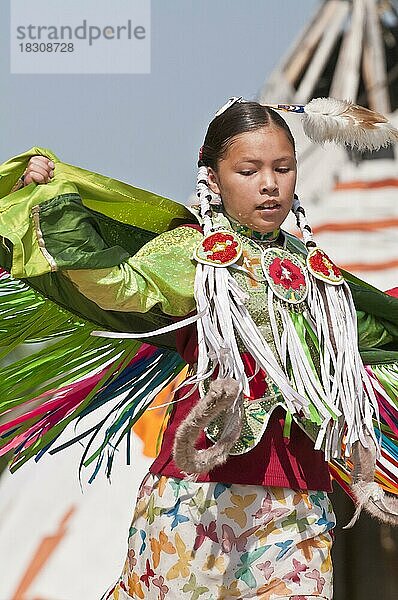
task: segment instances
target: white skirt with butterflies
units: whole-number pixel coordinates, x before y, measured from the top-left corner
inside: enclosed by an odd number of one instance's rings
[[[327,493],[320,491],[296,491],[284,488],[220,483],[200,483],[156,475],[148,474],[141,485],[128,539],[128,555],[119,581],[103,595],[103,600],[149,599],[154,600],[209,600],[246,599],[279,600],[332,599],[332,574],[331,551],[335,518]]]

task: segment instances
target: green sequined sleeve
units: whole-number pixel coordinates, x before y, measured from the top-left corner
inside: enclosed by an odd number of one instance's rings
[[[164,313],[175,316],[183,316],[195,309],[194,293],[195,264],[192,258],[193,250],[203,235],[192,227],[179,227],[158,236],[146,244],[132,257],[118,266],[110,268],[89,270],[69,270],[65,272],[81,293],[106,310],[141,312],[148,312],[157,303]]]

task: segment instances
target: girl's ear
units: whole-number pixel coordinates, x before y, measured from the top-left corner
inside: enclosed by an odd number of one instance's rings
[[[208,167],[208,186],[213,193],[217,195],[220,195],[220,189],[218,183],[218,179],[217,175],[214,170],[210,167]]]

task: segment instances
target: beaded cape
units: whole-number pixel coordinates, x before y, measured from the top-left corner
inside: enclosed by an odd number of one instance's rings
[[[3,241],[0,251],[0,263],[4,270],[0,279],[0,323],[1,357],[5,356],[22,343],[51,342],[47,347],[4,367],[0,384],[0,414],[7,415],[8,422],[0,424],[0,453],[13,452],[11,471],[33,457],[37,460],[47,451],[53,452],[80,440],[87,442],[80,467],[94,465],[91,481],[105,462],[107,473],[111,471],[115,451],[126,435],[128,440],[131,428],[153,401],[157,393],[179,374],[185,365],[176,351],[173,332],[141,340],[95,338],[90,333],[99,328],[121,332],[149,332],[172,324],[175,319],[156,305],[144,312],[103,309],[80,293],[64,273],[74,269],[91,271],[119,266],[157,236],[184,224],[196,223],[195,215],[183,206],[173,201],[98,174],[65,164],[47,148],[34,148],[0,165],[0,235]],[[383,439],[382,454],[377,473],[378,480],[388,492],[398,493],[397,487],[398,301],[347,273],[342,272],[351,289],[359,319],[361,358],[389,395],[391,402],[380,404],[381,424],[375,423],[377,436]],[[30,158],[38,153],[51,158],[56,165],[54,181],[44,186],[30,185],[11,194],[11,189],[25,169]],[[60,447],[56,447],[57,439],[70,423],[81,425],[84,418],[99,409],[105,409],[97,425],[88,428]],[[304,263],[306,250],[301,241],[285,232],[285,249]],[[349,481],[347,464],[334,462],[331,470],[345,488]],[[263,290],[267,282],[256,281],[263,276],[254,263],[252,284]],[[23,415],[13,417],[13,410],[23,407]],[[278,394],[271,381],[269,389],[275,392],[274,400],[278,402]],[[237,271],[236,277],[242,283],[245,276]],[[208,435],[216,436],[216,422]],[[256,294],[250,294],[251,302],[256,303]],[[243,245],[252,243],[245,239]]]

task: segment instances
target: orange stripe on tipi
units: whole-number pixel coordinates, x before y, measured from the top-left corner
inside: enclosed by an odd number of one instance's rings
[[[336,183],[333,189],[336,191],[352,190],[357,189],[377,189],[389,187],[398,187],[398,178],[386,178],[381,180],[369,181],[361,181],[361,180],[345,182],[340,182]]]
[[[52,535],[44,537],[40,542],[22,578],[10,600],[26,600],[29,589],[34,581],[38,576],[47,562],[58,546],[64,537],[67,531],[67,524],[77,508],[73,505],[64,515],[59,523],[57,531]]]
[[[320,225],[312,227],[313,233],[316,234],[328,231],[338,232],[351,231],[371,231],[394,227],[398,227],[398,218],[392,218],[388,219],[367,221],[357,221],[335,222],[324,223]]]
[[[398,260],[394,259],[396,260],[387,261],[376,263],[353,263],[342,265],[338,265],[345,270],[351,272],[360,271],[366,272],[373,271],[377,271],[390,269],[398,267]]]

